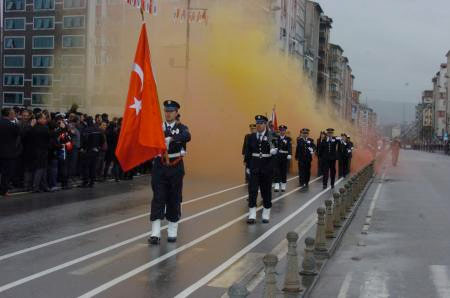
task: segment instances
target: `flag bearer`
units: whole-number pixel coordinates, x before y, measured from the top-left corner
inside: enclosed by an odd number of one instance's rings
[[[288,164],[292,157],[292,141],[290,137],[286,135],[287,127],[288,126],[282,125],[279,128],[280,136],[279,134],[277,142],[278,146],[278,153],[275,159],[276,178],[275,191],[276,192],[280,191],[280,189],[283,193],[286,189],[287,175],[288,168]]]
[[[165,136],[166,146],[168,150],[167,154],[155,158],[152,171],[152,188],[154,192],[154,196],[151,205],[151,213],[150,218],[152,225],[152,231],[151,236],[148,240],[150,244],[159,244],[161,236],[161,222],[165,217],[168,221],[168,242],[176,242],[177,236],[178,224],[181,214],[181,206],[183,178],[185,173],[183,159],[185,144],[191,140],[191,136],[188,127],[176,121],[180,106],[176,101],[168,100],[164,102],[165,120],[163,124],[163,128]]]
[[[247,167],[247,171],[250,175],[249,184],[249,216],[247,222],[249,224],[254,224],[256,221],[256,205],[258,193],[260,189],[263,200],[262,223],[268,223],[270,219],[270,212],[272,205],[271,201],[272,197],[271,186],[273,174],[274,163],[274,157],[278,151],[267,128],[267,117],[258,114],[255,118],[257,131],[250,136],[246,148],[245,160]]]
[[[299,172],[299,183],[302,191],[307,191],[309,187],[309,183],[311,174],[311,164],[313,155],[316,148],[313,139],[309,138],[309,134],[310,130],[308,128],[304,128],[300,131],[300,135],[297,140],[297,144],[295,157],[298,162]]]

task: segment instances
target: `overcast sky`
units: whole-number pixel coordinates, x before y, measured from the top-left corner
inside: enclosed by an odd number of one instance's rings
[[[430,89],[432,85],[431,80],[433,76],[439,69],[440,64],[446,62],[445,56],[450,49],[450,0],[318,0],[326,14],[333,19],[333,28],[331,34],[331,41],[340,45],[344,49],[344,53],[349,59],[353,72],[356,77],[355,88],[363,91],[363,101],[367,98],[369,103],[375,100],[384,100],[402,102],[416,102],[420,100],[422,90]]]

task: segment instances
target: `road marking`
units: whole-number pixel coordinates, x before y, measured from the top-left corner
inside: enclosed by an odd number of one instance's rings
[[[175,255],[215,235],[231,226],[236,223],[240,221],[248,216],[248,212],[246,213],[198,238],[175,249],[155,259],[132,270],[122,275],[117,277],[106,283],[78,297],[83,298],[92,297],[130,278]],[[298,187],[293,190],[282,195],[271,201],[274,203],[286,197],[299,190],[300,188]],[[306,203],[304,209],[315,200],[319,197],[317,196]],[[257,212],[263,208],[262,206],[257,208]],[[321,194],[329,190],[325,190],[319,194]],[[321,178],[319,177],[311,182],[312,182]]]
[[[337,298],[347,298],[348,292],[350,288],[350,286],[352,279],[352,273],[351,271],[347,273],[341,287]]]
[[[75,234],[64,237],[51,241],[34,246],[28,248],[13,252],[0,256],[0,261],[16,256],[27,253],[33,251],[56,244],[69,240],[80,237],[100,231],[113,227],[136,220],[149,216],[151,214],[148,212],[143,214],[132,217],[106,225]],[[182,205],[186,205],[220,194],[245,186],[247,184],[242,184],[237,186],[236,186],[205,195],[182,203]],[[299,176],[295,176],[287,180],[290,181],[295,179]]]
[[[139,250],[143,247],[148,247],[148,245],[143,243],[139,243],[121,252],[110,257],[105,258],[93,263],[81,268],[71,272],[68,274],[77,275],[84,275],[107,265],[113,262],[122,258],[124,258],[128,255],[133,253]]]
[[[174,297],[177,298],[181,298],[186,297],[190,295],[201,287],[208,283],[212,279],[222,272],[231,265],[267,238],[281,227],[288,222],[297,215],[304,210],[315,201],[324,194],[329,191],[330,188],[322,191],[280,222],[275,225],[254,241],[248,245],[212,271],[198,281]],[[339,179],[336,183],[336,185],[340,183],[343,179]]]
[[[432,279],[435,286],[437,292],[440,298],[446,298],[450,297],[450,281],[447,269],[447,266],[437,265],[433,265],[429,267],[432,274]]]
[[[390,296],[387,287],[388,273],[383,271],[370,271],[365,274],[365,281],[362,287],[360,297],[363,298],[389,298]]]
[[[375,207],[377,201],[380,195],[382,186],[383,186],[383,182],[385,178],[386,173],[384,172],[377,187],[374,195],[371,201],[371,202],[368,213],[366,217],[366,219],[362,229],[362,234],[368,234],[369,229],[371,224],[371,221]]]
[[[33,280],[47,275],[71,266],[105,253],[133,242],[143,238],[148,237],[151,233],[151,231],[136,236],[132,238],[126,240],[104,248],[100,250],[91,253],[75,259],[45,270],[28,276],[10,283],[4,285],[0,287],[0,293]],[[248,197],[248,195],[245,195],[227,202],[203,211],[181,219],[179,222],[180,223],[199,217],[203,215],[219,209],[244,199]],[[167,229],[167,224],[161,228],[162,230]],[[284,196],[280,196],[279,199],[280,199]],[[315,180],[310,182],[314,182]]]

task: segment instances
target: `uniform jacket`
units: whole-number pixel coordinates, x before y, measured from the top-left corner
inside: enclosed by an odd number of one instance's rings
[[[5,118],[0,118],[0,159],[13,159],[17,157],[20,153],[21,141],[20,134],[20,130],[18,125]]]
[[[292,139],[288,136],[284,136],[284,138],[283,138],[280,136],[278,136],[277,141],[278,148],[278,152],[277,156],[284,159],[287,158],[288,155],[292,155]]]
[[[169,155],[174,154],[179,154],[182,150],[186,150],[186,145],[191,139],[191,135],[187,126],[181,123],[176,123],[172,129],[164,123],[163,124],[164,131],[165,133],[165,137],[171,137],[172,139],[169,145],[168,152]]]
[[[272,148],[277,148],[275,142],[271,142],[271,138],[269,137],[269,133],[266,129],[266,131],[262,137],[262,139],[257,139],[257,133],[251,134],[249,138],[247,143],[245,157],[245,161],[247,165],[251,172],[256,173],[261,173],[268,174],[272,173],[273,169],[273,157],[270,152]]]
[[[316,149],[316,147],[313,139],[309,138],[303,139],[305,138],[300,137],[298,138],[297,139],[297,145],[295,157],[299,162],[311,162],[313,154]]]
[[[344,142],[342,139],[339,143],[338,147],[339,157],[342,159],[349,159],[351,156],[353,146],[349,143],[351,142]]]
[[[328,138],[330,137],[326,137],[326,139],[320,142],[320,154],[322,159],[325,160],[337,160],[338,158],[338,148],[340,141],[334,137]]]

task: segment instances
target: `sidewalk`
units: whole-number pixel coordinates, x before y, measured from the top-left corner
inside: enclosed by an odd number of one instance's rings
[[[384,180],[380,177],[374,182],[343,240],[341,246],[327,265],[311,296],[315,298],[330,297],[402,297],[415,298],[432,297],[445,298],[450,297],[450,228],[450,182],[449,177],[450,161],[446,156],[403,150],[400,155],[399,165],[395,168],[389,167],[384,169],[385,173]],[[366,225],[369,217],[370,225]]]

